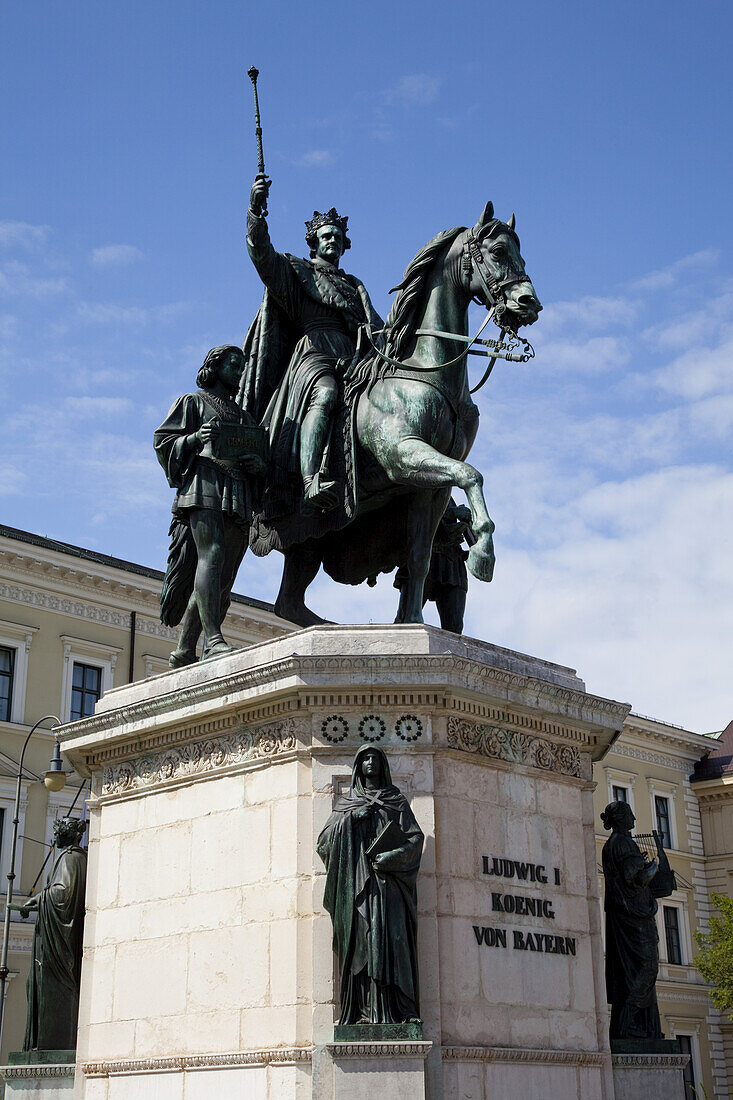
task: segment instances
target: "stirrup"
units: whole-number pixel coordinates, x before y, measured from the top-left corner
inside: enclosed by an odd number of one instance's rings
[[[304,479],[305,490],[304,497],[304,512],[310,512],[319,511],[326,512],[336,508],[339,503],[339,481],[323,479],[320,471],[310,479]]]

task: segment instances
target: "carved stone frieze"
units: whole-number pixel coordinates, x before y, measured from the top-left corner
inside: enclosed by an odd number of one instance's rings
[[[450,716],[448,722],[448,743],[450,747],[463,751],[537,768],[542,770],[580,778],[582,774],[580,752],[575,746],[554,743],[543,738],[529,735],[520,731],[508,730],[501,727],[471,722],[455,716]]]
[[[148,754],[105,768],[103,772],[102,795],[118,795],[226,768],[243,762],[275,758],[297,748],[296,723],[292,717],[254,729],[242,726],[225,734],[186,744],[170,747],[160,752]]]
[[[442,1051],[442,1060],[457,1062],[517,1062],[537,1064],[594,1067],[603,1065],[608,1056],[600,1052],[585,1051],[546,1050],[530,1048],[496,1047],[484,1046],[443,1046]]]
[[[2,1077],[6,1080],[25,1078],[64,1078],[73,1077],[75,1073],[75,1063],[36,1063],[24,1065],[7,1065],[2,1067]]]
[[[396,1041],[371,1041],[337,1042],[326,1044],[328,1050],[334,1060],[376,1058],[405,1059],[426,1058],[433,1044],[429,1041]]]
[[[674,757],[661,753],[640,749],[627,744],[616,742],[613,746],[613,753],[622,756],[678,771],[688,774],[694,766],[694,762],[684,758]]]
[[[185,1055],[166,1057],[89,1062],[81,1064],[82,1071],[86,1077],[104,1077],[114,1074],[158,1073],[162,1071],[168,1071],[207,1068],[227,1068],[239,1066],[254,1066],[275,1063],[309,1063],[312,1059],[312,1047],[284,1047],[217,1054]]]
[[[55,612],[83,620],[128,631],[130,627],[130,615],[128,611],[120,610],[85,600],[30,587],[17,583],[2,581],[0,585],[0,598],[32,607]],[[264,623],[253,614],[242,611],[241,605],[233,604],[230,610],[231,628],[235,634],[242,630],[252,630],[266,638],[287,633],[287,629],[273,623]],[[179,632],[162,624],[154,617],[139,613],[136,623],[136,633],[176,642]],[[158,592],[150,592],[118,582],[115,586],[121,597],[137,606],[158,607]],[[85,574],[74,573],[75,583],[79,588],[90,588],[90,594],[94,595],[94,586]]]
[[[688,1054],[641,1054],[613,1053],[612,1060],[614,1070],[625,1069],[646,1070],[650,1069],[667,1070],[677,1073],[685,1067],[690,1059]]]

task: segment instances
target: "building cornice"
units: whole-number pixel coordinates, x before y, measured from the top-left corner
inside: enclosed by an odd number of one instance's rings
[[[626,720],[622,737],[631,739],[637,738],[645,744],[650,740],[662,744],[670,751],[678,751],[689,754],[695,760],[715,746],[715,740],[706,735],[697,733],[669,724],[635,715],[632,711]]]
[[[178,633],[157,621],[161,580],[157,578],[138,577],[131,583],[120,579],[109,566],[97,566],[84,562],[75,567],[34,556],[30,557],[17,553],[9,553],[0,539],[0,599],[32,608],[49,611],[119,629],[130,630],[130,611],[137,612],[136,632],[175,641]],[[278,617],[268,605],[259,606],[257,601],[246,602],[235,596],[230,608],[228,622],[232,634],[279,636],[289,633],[297,628]]]
[[[251,665],[259,657],[256,646],[197,670],[193,666],[169,675],[169,685],[160,684],[160,693],[151,695],[143,682],[107,692],[96,715],[65,725],[58,737],[76,766],[83,767],[98,759],[102,737],[106,754],[129,743],[136,744],[153,719],[156,738],[191,724],[190,716],[195,710],[198,724],[208,722],[208,711],[216,706],[220,728],[222,719],[252,721],[260,704],[261,688],[266,687],[277,694],[280,708],[287,695],[295,707],[332,706],[331,693],[347,705],[347,695],[363,702],[367,691],[377,695],[394,694],[403,682],[434,698],[432,709],[441,713],[456,706],[457,697],[474,691],[501,702],[512,702],[519,712],[524,694],[556,719],[562,730],[595,756],[620,727],[627,712],[627,706],[452,654],[332,654],[292,653],[281,657],[283,643],[273,642],[260,652],[264,663]],[[221,714],[220,699],[223,689],[232,703],[228,716]]]

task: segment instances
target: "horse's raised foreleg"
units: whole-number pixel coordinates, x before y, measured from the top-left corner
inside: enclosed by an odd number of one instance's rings
[[[479,579],[488,581],[492,579],[495,560],[492,536],[495,526],[488,513],[483,493],[483,478],[481,473],[469,464],[442,454],[425,441],[415,438],[406,438],[399,442],[390,458],[390,477],[399,483],[435,490],[456,486],[465,492],[472,515],[472,527],[477,541],[469,550],[468,568]]]
[[[301,545],[297,545],[285,550],[283,572],[280,588],[274,607],[275,613],[279,616],[302,627],[306,627],[321,624],[325,621],[310,610],[305,603],[306,590],[314,579],[321,565],[321,557],[318,551]]]

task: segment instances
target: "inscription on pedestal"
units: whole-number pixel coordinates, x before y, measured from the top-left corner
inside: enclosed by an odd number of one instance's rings
[[[514,950],[576,956],[576,938],[570,935],[487,926],[472,925],[478,946],[505,948],[509,946]],[[492,857],[485,855],[481,857],[481,877],[493,877],[546,886],[550,880],[547,868],[542,864],[501,857]],[[491,890],[491,911],[514,915],[541,917],[548,920],[556,920],[552,899],[539,896]],[[562,886],[559,868],[553,868],[553,886]]]

